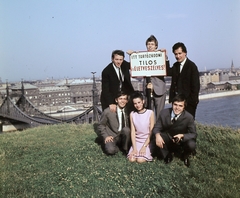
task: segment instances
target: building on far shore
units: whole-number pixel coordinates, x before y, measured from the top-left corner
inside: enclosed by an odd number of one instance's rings
[[[30,100],[33,105],[40,108],[49,106],[53,107],[57,110],[62,107],[69,104],[74,106],[83,105],[88,106],[92,105],[93,101],[93,78],[85,78],[69,79],[57,80],[52,78],[52,79],[32,81],[23,81],[24,92],[25,96]],[[228,90],[233,90],[240,89],[239,80],[240,82],[240,69],[235,68],[232,61],[231,67],[228,69],[218,69],[207,71],[201,72],[199,77],[201,86],[201,93],[209,93],[209,91]],[[22,83],[17,83],[15,84],[9,84],[9,92],[11,97],[15,102],[22,93]],[[131,79],[134,90],[143,91],[143,78],[133,78]],[[98,102],[100,101],[101,87],[101,78],[95,78],[96,88],[95,96],[97,96]],[[6,94],[6,83],[0,83],[0,106]],[[166,76],[165,78],[167,89],[167,95],[170,85],[171,81],[171,77]]]
[[[66,105],[91,106],[93,101],[93,79],[89,78],[84,78],[80,79],[67,79],[55,81],[51,80],[40,82],[42,81],[23,82],[19,82],[15,84],[9,86],[10,95],[15,103],[21,95],[24,89],[24,94],[30,101],[34,106],[45,109],[46,106],[50,106],[54,109],[57,110],[62,107]],[[134,89],[137,90],[142,91],[142,79],[131,79]],[[96,95],[98,98],[98,102],[100,101],[101,85],[101,78],[95,78],[96,87],[97,91]],[[1,92],[2,100],[6,94],[6,86]]]
[[[225,81],[217,82],[213,83],[213,82],[207,84],[208,91],[209,90],[239,90],[240,88],[240,80],[232,80],[230,81]]]
[[[226,83],[226,81],[239,80],[240,80],[240,69],[235,69],[233,62],[232,60],[231,67],[228,69],[218,69],[202,72],[200,72],[200,81],[201,87],[202,89],[209,88],[209,86],[212,87],[211,83],[218,87],[224,87],[222,84]]]

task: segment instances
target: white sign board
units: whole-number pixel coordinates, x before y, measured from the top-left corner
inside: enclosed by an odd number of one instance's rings
[[[157,51],[153,52],[135,52],[130,55],[131,75],[131,77],[141,77],[160,76],[166,76],[166,67],[165,56],[165,52]]]

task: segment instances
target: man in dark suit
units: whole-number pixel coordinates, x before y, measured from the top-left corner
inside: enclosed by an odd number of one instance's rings
[[[109,107],[111,111],[115,111],[116,109],[116,104],[115,99],[119,91],[123,91],[127,94],[130,95],[134,90],[130,78],[130,64],[124,60],[124,52],[120,50],[116,50],[112,52],[112,61],[102,72],[102,85],[101,100],[102,110],[103,110]]]
[[[168,68],[167,73],[168,76],[172,76],[171,87],[170,86],[169,97],[169,102],[171,103],[174,97],[178,94],[183,94],[186,98],[188,105],[185,109],[187,111],[192,114],[195,119],[196,109],[199,101],[198,97],[200,88],[199,73],[198,69],[194,62],[193,62],[187,58],[187,50],[184,44],[179,42],[175,44],[172,48],[172,52],[173,52],[177,61],[178,62],[175,62],[172,68]]]
[[[126,105],[128,101],[128,95],[123,92],[119,92],[115,100],[117,107],[115,112],[111,111],[109,107],[104,110],[101,117],[98,128],[101,136],[102,137],[104,141],[104,145],[106,154],[111,155],[115,154],[119,151],[119,147],[122,148],[122,149],[125,154],[129,151],[131,141],[130,134],[129,121],[129,117],[126,109]]]
[[[196,150],[196,140],[197,136],[195,122],[194,124],[194,119],[192,115],[183,109],[187,106],[185,96],[181,94],[174,97],[172,101],[172,108],[168,108],[161,111],[159,118],[154,126],[152,131],[155,136],[156,140],[156,148],[160,148],[160,151],[164,160],[166,164],[172,162],[173,157],[171,152],[180,153],[185,164],[188,168],[190,165],[189,156],[196,153],[195,148]]]

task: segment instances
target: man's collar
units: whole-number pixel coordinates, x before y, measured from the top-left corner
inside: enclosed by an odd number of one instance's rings
[[[187,59],[187,56],[180,64],[183,66],[185,63]]]
[[[120,108],[117,104],[117,111],[119,112],[124,111],[125,107],[124,108]]]
[[[172,109],[171,116],[171,118],[172,120],[175,116],[175,119],[178,119],[183,112],[179,113],[181,114],[176,115]]]
[[[122,67],[118,67],[112,62],[113,67],[116,69],[118,69]]]

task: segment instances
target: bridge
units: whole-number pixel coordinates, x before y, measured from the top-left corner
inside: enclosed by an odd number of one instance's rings
[[[97,122],[99,121],[102,111],[100,107],[97,104],[96,95],[93,89],[93,106],[92,106],[82,113],[78,115],[71,118],[65,119],[61,119],[50,116],[42,112],[34,106],[24,94],[24,88],[22,82],[22,94],[16,103],[13,102],[9,95],[9,90],[8,85],[6,89],[7,94],[0,108],[0,121],[2,121],[1,125],[8,124],[15,126],[20,125],[25,127],[23,128],[29,128],[36,127],[42,125],[49,125],[65,123],[74,123],[79,124]],[[1,126],[0,131],[2,131],[2,127]]]

